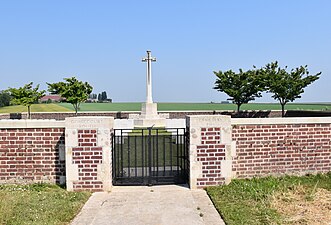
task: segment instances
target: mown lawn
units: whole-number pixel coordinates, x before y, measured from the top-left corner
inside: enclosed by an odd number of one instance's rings
[[[208,187],[206,190],[220,214],[228,225],[249,224],[331,224],[331,172],[324,175],[309,175],[301,177],[292,176],[288,176],[277,178],[273,177],[250,179],[252,180],[242,179],[233,180],[228,186],[222,186]]]
[[[73,111],[69,109],[58,104],[33,104],[31,107],[31,112],[62,112]],[[0,113],[16,113],[27,112],[27,107],[19,105],[16,105],[14,106],[0,107]]]
[[[80,210],[91,194],[88,192],[68,192],[62,188],[55,185],[39,184],[34,184],[32,185],[0,185],[0,224],[52,224],[62,225],[71,223],[70,222]]]

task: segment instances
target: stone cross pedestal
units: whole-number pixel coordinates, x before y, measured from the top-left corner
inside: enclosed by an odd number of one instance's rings
[[[157,112],[157,103],[153,103],[152,96],[152,85],[151,66],[152,62],[156,62],[156,58],[151,56],[151,51],[147,50],[147,57],[143,58],[141,62],[147,62],[146,83],[146,102],[142,104],[141,114],[139,118],[135,120],[134,125],[137,127],[149,127],[153,126],[158,127],[164,127],[165,125],[165,119],[160,117]]]

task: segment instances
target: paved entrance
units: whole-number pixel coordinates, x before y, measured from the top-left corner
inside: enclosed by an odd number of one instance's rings
[[[73,221],[71,225],[83,225],[87,224],[100,225],[190,225],[222,225],[224,223],[206,194],[205,190],[191,190],[186,187],[174,185],[166,185],[168,186],[140,187],[114,187],[111,193],[102,192],[93,194],[80,213]]]

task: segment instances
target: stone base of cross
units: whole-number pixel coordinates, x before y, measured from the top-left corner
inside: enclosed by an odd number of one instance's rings
[[[157,112],[157,103],[142,103],[141,113],[139,117],[139,118],[134,120],[134,126],[137,127],[165,127],[166,123],[166,119],[159,116]]]

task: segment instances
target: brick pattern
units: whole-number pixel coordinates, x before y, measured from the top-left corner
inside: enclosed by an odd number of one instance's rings
[[[197,179],[197,186],[200,188],[207,186],[214,185],[219,185],[224,183],[224,178],[221,173],[221,166],[222,160],[225,160],[225,145],[220,142],[220,128],[201,128],[201,145],[197,145],[197,161],[202,163],[202,177]]]
[[[103,185],[102,181],[98,180],[97,171],[99,164],[102,164],[102,147],[97,146],[97,130],[78,130],[78,147],[72,148],[72,163],[78,165],[78,181],[73,182],[73,188],[78,191],[80,190],[103,191]]]
[[[270,175],[293,174],[299,174],[317,172],[327,172],[331,170],[331,124],[290,124],[286,125],[234,125],[232,129],[232,136],[236,144],[237,157],[233,161],[233,169],[239,178]]]
[[[65,161],[60,159],[59,150],[59,146],[64,144],[64,128],[26,128],[22,129],[0,129],[0,183],[30,183],[35,182],[60,183],[60,176],[65,176]]]

